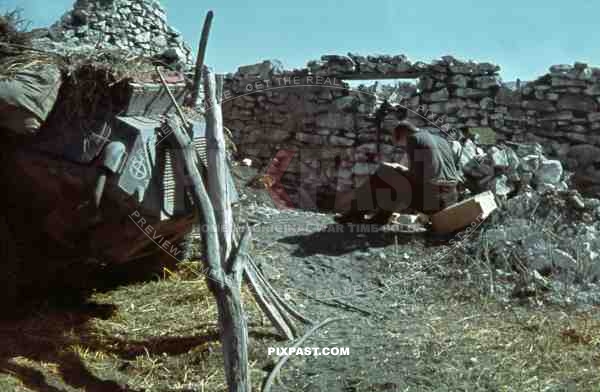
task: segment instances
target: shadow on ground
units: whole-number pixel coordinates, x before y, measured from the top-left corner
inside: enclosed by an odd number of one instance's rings
[[[109,320],[117,311],[117,306],[112,304],[98,304],[89,300],[91,292],[106,292],[127,284],[156,280],[164,265],[158,261],[110,268],[75,268],[61,277],[65,283],[61,287],[57,281],[37,288],[33,285],[25,286],[25,293],[15,311],[0,315],[0,373],[16,378],[29,390],[44,392],[65,392],[64,386],[81,389],[91,392],[134,392],[138,391],[114,380],[104,380],[96,376],[86,366],[76,348],[80,347],[90,352],[102,352],[116,357],[123,365],[141,355],[180,355],[206,343],[219,341],[218,331],[213,326],[208,326],[209,332],[198,335],[175,337],[153,337],[140,341],[124,339],[98,331],[91,325],[94,320]],[[42,364],[52,364],[50,373]]]
[[[375,248],[382,248],[390,245],[396,242],[400,245],[410,243],[416,236],[409,234],[395,235],[379,231],[380,226],[375,224],[351,225],[331,224],[320,231],[301,235],[290,236],[279,239],[278,241],[284,243],[298,246],[292,255],[298,257],[305,257],[320,254],[320,255],[339,256],[357,251],[364,251]]]
[[[99,391],[132,392],[137,390],[129,388],[111,380],[102,380],[89,371],[73,347],[82,346],[91,352],[100,351],[112,354],[123,360],[131,360],[140,355],[166,354],[179,355],[208,342],[219,341],[218,331],[202,335],[181,337],[157,337],[142,341],[131,341],[99,334],[88,325],[92,319],[108,319],[116,312],[116,306],[86,302],[77,306],[71,305],[66,308],[48,308],[26,318],[0,322],[0,372],[15,377],[32,390],[46,392],[63,391],[37,367],[35,363],[51,363],[57,366],[55,373],[69,386],[92,392]]]

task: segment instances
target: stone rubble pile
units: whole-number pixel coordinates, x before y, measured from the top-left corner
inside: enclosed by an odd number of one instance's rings
[[[482,241],[475,241],[465,245],[474,252],[481,252],[485,250],[494,267],[506,271],[517,271],[523,268],[547,277],[552,276],[560,281],[579,284],[597,284],[600,276],[600,199],[582,197],[576,190],[558,191],[554,190],[542,193],[530,191],[524,192],[506,201],[502,209],[495,213],[489,221],[485,223],[482,233]]]
[[[191,50],[184,40],[180,32],[168,25],[165,9],[161,6],[157,0],[77,0],[73,9],[65,14],[60,21],[53,25],[48,31],[47,37],[42,37],[37,40],[37,45],[46,48],[62,51],[90,50],[95,48],[127,50],[133,54],[150,57],[157,55],[162,55],[172,61],[191,65]]]
[[[484,152],[482,148],[477,146],[471,139],[467,139],[463,144],[453,141],[453,148],[459,157],[459,164],[467,181],[467,187],[476,194],[490,189],[497,197],[506,198],[513,196],[517,193],[531,191],[543,192],[549,190],[567,191],[569,187],[568,179],[560,161],[545,157],[541,144],[516,144],[514,148],[508,145],[500,146],[492,146]]]
[[[501,208],[483,223],[479,240],[468,241],[465,245],[467,251],[479,257],[484,257],[492,263],[493,267],[504,273],[515,273],[524,269],[548,285],[565,283],[592,286],[600,293],[600,286],[596,287],[600,279],[600,199],[584,196],[578,191],[571,188],[572,180],[559,161],[544,157],[542,146],[538,143],[491,146],[485,151],[469,139],[461,145],[454,141],[453,148],[462,148],[460,163],[471,190],[476,192],[490,190],[496,194]],[[531,286],[518,287],[516,295],[524,295],[521,291]],[[552,283],[543,279],[550,276],[557,279]],[[583,292],[577,292],[578,296],[586,297]],[[600,301],[600,295],[595,299]]]

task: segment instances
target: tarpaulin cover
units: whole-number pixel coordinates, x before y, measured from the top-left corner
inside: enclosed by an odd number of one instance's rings
[[[42,66],[19,71],[7,78],[0,79],[0,129],[19,134],[35,134],[52,109],[57,98],[61,82],[61,73],[57,66],[50,64]]]

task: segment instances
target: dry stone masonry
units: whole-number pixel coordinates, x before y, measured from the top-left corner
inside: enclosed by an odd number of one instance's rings
[[[241,67],[226,78],[224,115],[227,125],[233,130],[236,142],[242,154],[267,166],[277,150],[286,149],[298,152],[283,178],[290,190],[300,189],[299,195],[344,190],[361,181],[374,170],[380,160],[402,160],[403,152],[391,145],[390,133],[394,123],[405,115],[419,126],[431,127],[453,136],[463,134],[470,129],[488,127],[494,130],[497,141],[539,142],[547,156],[558,160],[577,173],[574,179],[585,191],[600,193],[600,139],[600,68],[594,68],[582,63],[552,66],[549,73],[529,83],[503,83],[499,75],[500,67],[494,64],[461,61],[447,55],[430,63],[408,61],[407,56],[364,56],[349,54],[324,56],[318,61],[310,61],[305,69],[284,70],[277,61],[266,61],[259,64]],[[389,106],[382,109],[383,100],[369,89],[349,89],[348,80],[412,79],[417,81],[415,89],[403,89],[388,96]],[[556,170],[554,165],[546,171]]]
[[[138,55],[149,56],[164,54],[171,59],[176,59],[185,63],[191,63],[191,51],[180,33],[168,25],[165,10],[156,0],[76,0],[73,10],[64,15],[61,19],[49,29],[49,38],[44,39],[46,46],[51,46],[52,42],[60,49],[78,49],[103,48],[127,50]]]

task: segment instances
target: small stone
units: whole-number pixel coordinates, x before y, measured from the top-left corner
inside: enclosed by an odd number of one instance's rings
[[[484,97],[480,102],[480,108],[484,110],[490,110],[494,108],[494,99],[490,97]]]
[[[165,47],[168,45],[167,39],[162,35],[158,35],[154,37],[153,42],[156,46],[160,48]]]
[[[352,96],[344,96],[336,99],[333,103],[338,111],[342,111],[351,112],[356,110],[360,102],[359,97],[350,95]]]
[[[422,96],[423,101],[428,102],[441,102],[448,101],[449,97],[449,93],[448,89],[445,88],[440,90],[428,93],[424,93]]]
[[[520,159],[520,168],[525,171],[532,172],[536,172],[539,168],[541,161],[541,156],[539,155],[535,155],[531,154],[533,155],[528,155]]]
[[[556,191],[556,186],[552,184],[544,183],[539,183],[541,184],[537,184],[535,188],[537,192],[542,194],[548,192],[552,192]]]
[[[493,193],[499,196],[506,196],[513,192],[514,188],[508,179],[507,175],[502,175],[495,178],[492,183],[491,188]]]
[[[377,168],[377,164],[371,164],[363,162],[358,162],[354,165],[353,169],[353,173],[358,176],[365,176],[373,174],[376,170]]]
[[[491,160],[492,164],[495,168],[501,169],[505,169],[509,167],[508,157],[505,151],[498,148],[494,146],[488,152],[488,156]]]
[[[307,144],[315,144],[319,145],[322,144],[322,137],[318,135],[307,133],[302,132],[298,132],[297,134],[296,132],[295,138],[300,141]]]
[[[451,77],[449,81],[449,85],[464,88],[466,88],[468,84],[468,79],[466,76],[462,75],[455,75]]]
[[[600,148],[592,145],[586,144],[579,144],[581,145],[572,146],[569,150],[568,155],[569,159],[573,159],[579,166],[584,167],[596,162],[600,162]]]
[[[342,137],[334,135],[330,137],[329,141],[331,145],[336,146],[349,147],[354,145],[355,141],[355,140],[346,137]]]
[[[482,89],[464,88],[460,88],[456,89],[455,94],[457,97],[466,98],[483,98],[489,95],[489,91],[487,90]]]
[[[477,77],[473,80],[475,80],[475,85],[477,88],[484,89],[501,86],[501,83],[496,76],[480,76],[482,77]]]
[[[354,118],[351,114],[333,113],[329,112],[316,116],[316,125],[319,127],[335,129],[339,129],[348,130],[354,129]]]
[[[573,66],[569,64],[559,64],[557,65],[552,65],[549,69],[550,73],[554,74],[558,74],[561,75],[569,72],[573,70]]]
[[[151,41],[151,33],[149,32],[145,32],[140,34],[135,37],[135,40],[140,43],[147,43]]]
[[[587,207],[584,201],[580,196],[575,194],[576,195],[573,195],[569,196],[569,201],[574,208],[579,210],[583,210]]]

